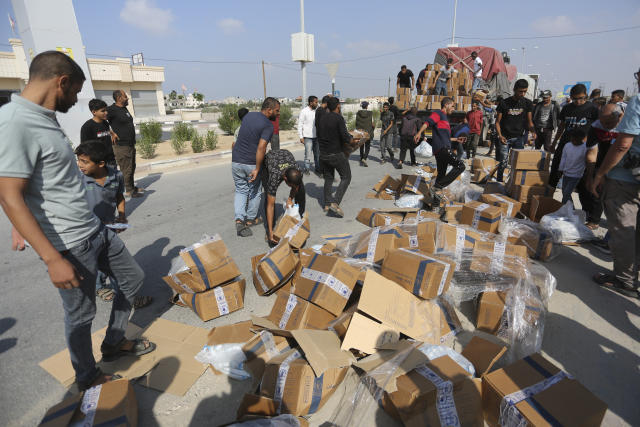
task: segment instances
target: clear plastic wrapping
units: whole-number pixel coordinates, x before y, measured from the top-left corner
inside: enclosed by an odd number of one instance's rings
[[[500,228],[500,236],[512,243],[522,245],[527,247],[528,253],[531,258],[542,261],[548,261],[556,257],[558,253],[558,248],[555,242],[554,233],[540,224],[527,219],[507,218],[501,221]]]
[[[573,205],[570,201],[563,205],[560,209],[555,212],[543,216],[539,224],[552,232],[557,243],[574,243],[584,241],[590,241],[595,239],[595,236],[591,230],[584,225],[585,220],[583,211],[574,210]]]
[[[404,194],[399,197],[394,203],[396,207],[403,208],[418,208],[422,207],[423,203],[424,195],[408,194]]]
[[[204,234],[201,239],[197,242],[191,245],[180,250],[180,254],[188,252],[198,248],[208,243],[223,240],[219,234],[214,234],[213,236],[206,234]],[[177,256],[171,260],[171,267],[168,275],[174,277],[178,273],[185,271],[189,269],[181,256]]]
[[[231,424],[227,427],[300,427],[300,422],[298,418],[292,415],[288,414],[282,414],[275,417],[269,418],[261,418],[249,420],[243,422],[239,422]]]

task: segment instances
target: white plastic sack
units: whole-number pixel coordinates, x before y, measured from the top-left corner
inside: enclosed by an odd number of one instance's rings
[[[591,230],[584,225],[584,220],[578,212],[574,210],[572,202],[570,200],[557,211],[543,216],[540,222],[541,226],[548,229],[552,232],[555,243],[570,243],[595,240],[595,236]]]
[[[251,378],[250,374],[244,370],[243,364],[246,360],[245,354],[242,350],[243,343],[234,343],[230,344],[223,344],[211,346],[205,345],[201,351],[195,357],[196,360],[204,364],[211,364],[217,370],[236,380],[245,380]]]
[[[433,154],[431,145],[426,141],[423,141],[415,150],[415,154],[425,157],[431,157]]]
[[[404,194],[397,199],[394,204],[400,208],[422,208],[422,201],[424,197],[423,195],[408,194]]]
[[[299,204],[295,204],[291,206],[287,206],[285,211],[285,215],[290,216],[299,221],[302,219],[299,212]],[[286,200],[285,202],[285,207],[286,205]]]

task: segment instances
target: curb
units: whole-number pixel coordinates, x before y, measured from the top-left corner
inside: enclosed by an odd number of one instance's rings
[[[159,161],[142,164],[136,167],[136,174],[146,172],[151,172],[158,169],[163,169],[188,165],[191,164],[198,164],[219,159],[231,158],[231,149],[214,153],[207,153]],[[283,148],[298,145],[295,141],[288,141],[284,142],[281,142],[280,147]],[[300,148],[304,148],[301,145]]]

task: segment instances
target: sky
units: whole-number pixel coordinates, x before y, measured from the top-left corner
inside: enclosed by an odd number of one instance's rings
[[[261,98],[263,93],[261,61],[265,61],[267,95],[279,97],[294,97],[302,94],[300,65],[291,61],[291,34],[300,31],[300,0],[244,1],[192,0],[178,2],[170,0],[74,0],[73,4],[88,58],[100,55],[126,57],[139,52],[144,54],[146,65],[165,66],[164,93],[186,87],[189,92],[197,89],[209,100],[235,96],[246,98]],[[456,35],[460,46],[484,45],[509,53],[514,64],[522,71],[523,59],[526,72],[541,74],[541,88],[559,91],[567,84],[591,80],[594,87],[603,87],[605,92],[632,87],[632,75],[640,66],[640,28],[619,32],[546,39],[539,37],[600,31],[640,25],[640,0],[611,0],[607,2],[588,0],[541,0],[534,2],[503,0],[458,0]],[[332,89],[325,63],[338,62],[336,86],[343,98],[387,95],[389,76],[393,85],[401,64],[405,64],[417,74],[427,63],[432,63],[437,49],[450,42],[453,16],[453,0],[430,1],[336,0],[305,1],[305,31],[315,36],[315,62],[307,65],[307,94],[324,95]],[[13,36],[7,19],[0,27],[0,43]],[[14,15],[9,0],[1,0],[0,13]]]

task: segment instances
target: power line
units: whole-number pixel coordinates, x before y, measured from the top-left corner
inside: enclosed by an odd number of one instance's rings
[[[247,64],[254,65],[259,64],[259,61],[225,61],[203,60],[180,59],[156,58],[152,58],[146,57],[145,59],[149,61],[168,62],[196,63],[209,64]],[[111,55],[91,53],[87,53],[87,55],[92,56],[104,57],[111,58],[116,58],[121,57],[116,55]]]
[[[354,62],[358,61],[374,59],[389,56],[395,55],[406,52],[419,49],[433,45],[439,44],[445,42],[450,39],[444,39],[427,43],[417,46],[409,48],[399,50],[376,55],[361,57],[350,59],[340,60],[325,62],[316,62],[314,63],[323,65],[333,63],[339,63]]]
[[[366,80],[375,81],[386,80],[386,78],[363,77],[357,76],[340,75],[336,75],[336,77],[348,79]],[[277,68],[284,69],[292,71],[299,71],[299,69],[289,67],[281,65],[277,63],[265,63],[273,66]],[[319,75],[324,76],[328,75],[324,73],[308,71],[309,74]]]
[[[563,34],[542,36],[530,36],[522,37],[524,36],[510,37],[484,37],[456,36],[457,38],[464,39],[487,40],[518,40],[541,39],[547,39],[560,38],[582,36],[601,34],[625,31],[637,29],[640,29],[640,25],[633,26],[606,30],[588,32]]]

